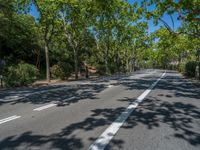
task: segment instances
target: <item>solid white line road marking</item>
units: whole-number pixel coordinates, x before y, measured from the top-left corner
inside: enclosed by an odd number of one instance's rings
[[[33,109],[35,111],[39,111],[52,107],[58,105],[56,104],[49,104],[47,105]]]
[[[133,111],[143,100],[151,91],[161,79],[165,76],[166,72],[164,73],[163,73],[161,77],[156,81],[144,92],[137,98],[137,100],[129,105],[124,112],[122,112],[120,116],[102,133],[99,137],[89,148],[89,150],[103,150],[110,141],[118,131],[120,128],[124,123],[129,116]]]
[[[20,118],[22,116],[13,115],[15,116],[13,116],[3,119],[0,120],[0,124],[2,124],[6,122]]]

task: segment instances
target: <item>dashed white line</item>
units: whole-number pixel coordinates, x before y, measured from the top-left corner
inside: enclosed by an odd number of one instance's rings
[[[68,101],[72,100],[76,98],[77,97],[73,96],[72,97],[62,100],[64,101]]]
[[[109,85],[106,87],[110,88],[114,86],[115,85]]]
[[[40,111],[54,106],[57,106],[57,104],[49,104],[47,105],[33,109],[35,111]]]
[[[151,91],[156,85],[165,75],[167,73],[163,73],[161,77],[156,81],[145,91],[138,97],[136,101],[129,105],[124,112],[122,112],[120,116],[102,133],[99,137],[89,148],[89,150],[103,150],[110,141],[118,131],[120,128],[124,123],[129,116],[133,111],[143,100]]]
[[[65,99],[61,100],[63,101],[58,101],[57,103],[53,103],[46,105],[33,109],[35,111],[39,111],[50,108],[56,106],[58,106],[60,103],[64,103],[68,101],[72,100],[76,98],[75,96]]]
[[[3,119],[0,120],[0,124],[2,124],[6,122],[20,118],[22,116],[13,115],[15,116],[13,116]]]

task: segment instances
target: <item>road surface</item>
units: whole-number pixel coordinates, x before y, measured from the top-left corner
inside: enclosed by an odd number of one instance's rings
[[[142,70],[126,76],[116,76],[59,84],[44,87],[32,88],[24,88],[12,90],[0,90],[0,150],[93,150],[97,149],[114,150],[200,150],[200,91],[182,76],[178,73],[173,71],[155,70]]]

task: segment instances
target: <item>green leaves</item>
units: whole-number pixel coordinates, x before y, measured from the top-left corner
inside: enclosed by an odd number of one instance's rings
[[[169,15],[170,18],[172,16],[170,15],[178,14],[178,17],[174,19],[176,20],[180,20],[184,23],[188,23],[193,25],[191,26],[199,26],[199,23],[200,19],[199,14],[200,4],[198,0],[183,0],[179,1],[167,0],[158,1],[160,0],[143,0],[142,3],[142,7],[144,8],[145,12],[145,16],[148,20],[149,19],[153,18],[155,26],[156,25],[160,22],[171,32],[176,32],[173,30],[173,26],[170,26],[170,23],[165,21],[163,18],[164,15]],[[199,30],[195,32],[193,32],[192,36],[199,36]],[[191,34],[190,32],[184,32],[184,34],[192,35]]]
[[[199,43],[198,37],[193,35],[199,35],[199,25],[196,20],[198,16],[196,12],[199,6],[196,0],[189,1],[155,0],[145,0],[131,4],[123,0],[34,0],[0,0],[0,36],[1,50],[1,55],[8,60],[14,60],[15,57],[17,61],[23,60],[39,66],[40,62],[43,69],[45,66],[45,62],[51,61],[47,67],[48,68],[59,61],[66,62],[73,66],[76,74],[82,66],[83,62],[86,62],[92,66],[96,66],[105,71],[112,73],[118,71],[131,71],[135,65],[144,67],[147,64],[163,66],[173,61],[177,61],[185,59],[185,55],[188,55],[188,59],[192,59],[194,51]],[[173,30],[162,17],[165,14],[172,15],[177,12],[179,18],[185,22],[178,30]],[[145,19],[153,19],[155,24],[162,22],[166,28],[161,28],[153,34],[149,35],[148,31],[148,24]],[[31,5],[35,5],[40,16],[36,22],[33,18],[26,14]],[[44,49],[46,53],[43,53]],[[45,55],[47,59],[44,59]]]

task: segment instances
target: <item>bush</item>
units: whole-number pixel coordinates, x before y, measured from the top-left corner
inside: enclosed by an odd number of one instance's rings
[[[99,75],[105,75],[106,73],[106,66],[101,64],[100,64],[96,66],[97,72]]]
[[[22,86],[27,85],[32,83],[36,80],[38,75],[39,75],[39,70],[34,66],[30,64],[26,63],[19,63],[19,64],[15,66],[11,66],[7,68],[7,70],[5,80],[5,85],[10,87],[10,86],[14,87],[15,86]]]
[[[50,69],[52,78],[61,78],[65,75],[64,74],[61,67],[58,65],[53,65]]]
[[[179,63],[178,70],[178,71],[182,73],[183,74],[185,74],[185,63],[181,63],[180,65]]]
[[[108,67],[111,74],[115,73],[115,71],[117,68],[115,64],[109,64],[109,66]]]
[[[50,70],[51,70],[51,74],[52,78],[56,79],[58,78],[64,80],[69,78],[71,74],[73,69],[70,64],[63,62],[58,62],[58,64],[52,66]]]
[[[168,69],[171,70],[179,70],[180,68],[179,67],[181,66],[174,64],[169,64]],[[181,65],[181,64],[180,63],[180,65]]]
[[[5,70],[5,61],[4,61],[0,59],[0,75],[3,75]]]
[[[199,75],[200,74],[200,62],[197,62],[197,65],[195,70],[195,73],[196,73],[195,75],[197,75],[195,76],[197,79],[200,79],[200,75]],[[197,68],[197,67],[199,67]],[[198,69],[198,70],[197,69]],[[198,73],[198,74],[197,74]]]
[[[197,63],[194,61],[190,61],[186,63],[185,66],[185,75],[191,77],[195,77],[195,71]]]

